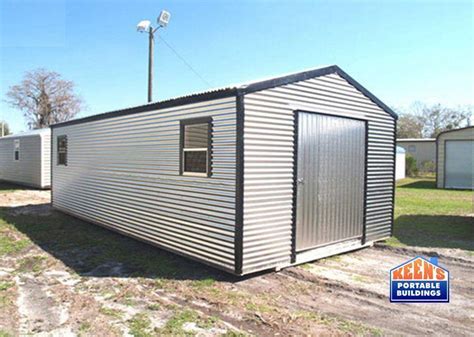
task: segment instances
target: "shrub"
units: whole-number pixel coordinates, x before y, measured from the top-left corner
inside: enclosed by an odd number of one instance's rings
[[[417,162],[415,158],[413,156],[409,155],[407,155],[406,158],[406,175],[409,177],[416,177],[418,174]]]
[[[430,161],[426,160],[428,161],[423,161],[421,164],[421,171],[424,173],[434,173],[435,171],[435,163],[432,161]]]

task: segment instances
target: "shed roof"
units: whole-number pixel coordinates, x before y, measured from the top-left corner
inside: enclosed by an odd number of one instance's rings
[[[402,153],[402,154],[406,153],[406,151],[403,147],[397,146],[396,147],[396,152],[398,153]]]
[[[44,128],[42,129],[37,129],[19,133],[5,136],[4,137],[0,137],[0,141],[2,139],[15,138],[31,136],[39,135],[40,136],[45,135],[49,135],[50,133],[50,129],[48,128]]]
[[[440,138],[440,136],[441,136],[447,133],[455,132],[464,130],[469,129],[473,129],[474,132],[474,126],[469,126],[465,127],[456,129],[448,130],[441,132],[437,135],[436,140]]]
[[[312,69],[271,78],[257,80],[235,85],[211,89],[206,91],[194,93],[165,100],[105,113],[94,115],[52,125],[52,127],[62,126],[121,116],[136,113],[155,110],[216,99],[239,95],[243,95],[254,92],[289,84],[296,82],[331,74],[337,74],[343,78],[395,119],[399,118],[396,113],[336,65],[331,65]]]
[[[437,140],[434,138],[399,138],[398,140],[397,138],[397,143],[400,142],[434,142]]]

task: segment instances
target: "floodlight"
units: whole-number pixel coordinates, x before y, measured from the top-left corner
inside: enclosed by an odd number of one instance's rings
[[[148,20],[141,20],[137,25],[137,31],[142,32],[144,32],[148,30],[151,24],[152,23]]]
[[[165,27],[168,25],[170,18],[170,13],[164,10],[162,10],[157,20],[158,23],[160,27]]]

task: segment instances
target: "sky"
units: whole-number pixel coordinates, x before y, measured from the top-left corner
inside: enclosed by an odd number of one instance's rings
[[[171,13],[170,25],[159,33],[205,80],[196,75],[162,42],[158,40],[155,49],[154,101],[219,87],[335,63],[388,105],[395,108],[406,107],[415,101],[452,106],[474,104],[473,1],[322,1],[299,0],[259,1],[205,1],[177,0],[170,1],[0,0],[0,119],[6,120],[14,132],[25,131],[27,127],[21,112],[10,107],[4,100],[9,87],[20,82],[26,71],[42,68],[58,72],[66,79],[74,82],[76,91],[87,104],[77,117],[81,117],[147,103],[147,36],[136,31],[136,24],[145,18],[154,22],[163,8]]]

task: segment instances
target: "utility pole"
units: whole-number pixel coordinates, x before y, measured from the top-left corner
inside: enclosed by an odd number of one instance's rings
[[[154,32],[153,27],[150,26],[149,31],[149,47],[148,78],[148,102],[152,102],[153,82],[153,64],[154,36]]]
[[[137,31],[143,33],[143,32],[148,33],[149,39],[148,67],[148,103],[152,102],[153,97],[153,65],[154,43],[154,37],[155,33],[159,28],[163,28],[167,26],[169,22],[170,18],[170,13],[163,10],[160,14],[157,20],[158,27],[154,28],[149,20],[143,20],[138,23],[137,27]]]

